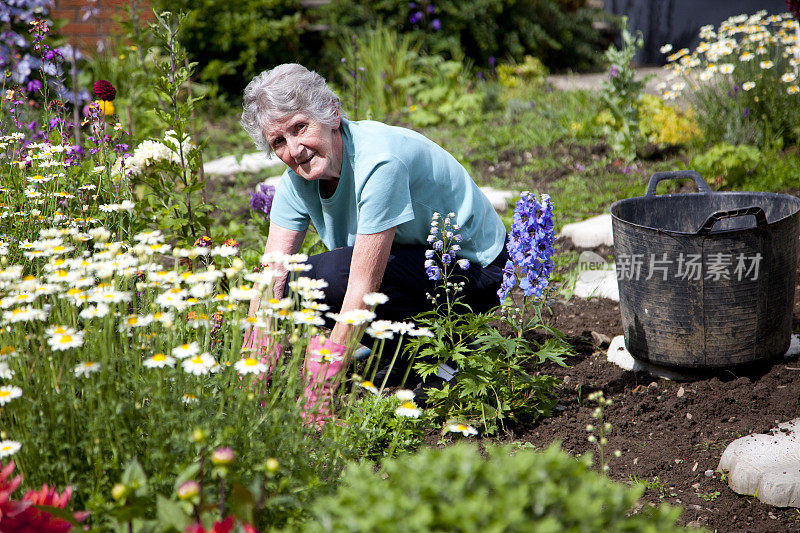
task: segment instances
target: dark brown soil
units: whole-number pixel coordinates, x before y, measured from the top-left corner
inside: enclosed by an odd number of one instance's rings
[[[619,304],[605,299],[573,300],[552,302],[550,323],[568,336],[578,355],[571,359],[569,369],[551,365],[543,370],[562,379],[556,415],[529,427],[517,427],[514,439],[544,447],[558,439],[566,451],[576,455],[592,451],[597,460],[596,446],[588,442],[586,426],[597,422],[591,417],[595,405],[586,398],[593,391],[602,390],[613,402],[604,415],[614,428],[608,438],[607,454],[620,449],[620,458],[611,457],[609,474],[612,479],[624,482],[641,481],[649,484],[643,499],[655,504],[664,502],[683,507],[682,523],[715,531],[771,532],[800,530],[800,513],[794,508],[777,508],[763,504],[754,497],[734,494],[716,472],[710,478],[705,471],[715,471],[722,452],[732,440],[754,432],[766,432],[777,424],[800,416],[800,363],[796,360],[765,363],[754,369],[719,372],[683,382],[674,382],[624,370],[606,361],[606,346],[598,346],[591,333],[598,332],[610,338],[622,334]],[[800,304],[796,297],[795,324],[800,323]],[[606,257],[609,249],[597,249],[597,253]]]

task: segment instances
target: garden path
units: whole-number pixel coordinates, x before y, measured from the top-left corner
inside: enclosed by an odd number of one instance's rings
[[[600,88],[603,81],[607,80],[607,72],[600,73],[576,74],[575,73],[563,74],[556,74],[548,76],[547,80],[555,89],[562,90],[596,90]],[[646,76],[650,75],[654,76],[646,82],[644,92],[650,94],[661,94],[655,87],[661,82],[665,81],[668,73],[663,67],[643,66],[635,69],[635,79],[640,80]]]

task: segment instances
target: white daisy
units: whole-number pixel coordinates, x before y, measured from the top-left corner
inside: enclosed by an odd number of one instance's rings
[[[395,411],[395,415],[399,417],[419,418],[422,412],[414,403],[410,401],[406,401],[399,407]]]
[[[210,354],[206,353],[202,353],[186,359],[182,362],[182,366],[185,372],[199,376],[205,375],[213,371],[215,367],[220,368],[218,364]]]
[[[14,371],[10,369],[8,363],[3,361],[4,362],[0,362],[0,379],[12,379],[14,375]]]
[[[234,364],[234,368],[242,375],[251,374],[259,374],[267,371],[269,367],[265,364],[260,362],[256,359],[251,357],[247,357],[240,360]]]
[[[87,361],[77,365],[74,369],[74,372],[77,377],[87,377],[91,374],[99,371],[101,367],[99,363],[91,361]]]
[[[21,397],[22,393],[22,388],[15,386],[8,385],[10,386],[0,386],[0,405],[4,405],[14,399]]]
[[[477,429],[472,426],[458,423],[459,424],[451,424],[447,426],[448,431],[455,433],[461,433],[466,437],[477,435],[478,433]]]
[[[411,402],[415,396],[412,390],[402,389],[395,392],[395,396],[402,402]]]
[[[83,346],[83,334],[79,332],[76,332],[71,335],[67,333],[61,334],[57,334],[49,338],[47,341],[53,351],[62,351]]]
[[[197,342],[192,342],[190,343],[186,343],[176,347],[172,351],[172,355],[179,359],[185,359],[200,354],[200,348]]]
[[[30,306],[16,308],[10,311],[4,311],[3,316],[4,320],[10,323],[28,322],[36,320],[42,321],[46,320],[47,312],[39,309],[35,309]]]
[[[166,355],[162,353],[157,353],[143,362],[143,365],[148,368],[162,368],[166,366],[174,367],[175,363],[175,359],[173,357]]]
[[[358,384],[361,387],[373,394],[378,394],[379,392],[377,388],[371,381],[367,380],[365,380]]]
[[[355,309],[341,313],[327,313],[327,316],[339,323],[350,325],[361,325],[374,319],[376,315],[374,312],[364,309]]]
[[[367,306],[375,306],[383,304],[388,301],[388,296],[382,293],[376,292],[371,293],[364,294],[363,301]]]
[[[742,88],[744,91],[748,91],[754,88],[756,84],[752,81],[747,81],[742,84]]]
[[[14,454],[21,449],[21,445],[19,442],[11,440],[4,440],[0,442],[0,457],[10,456]]]
[[[105,317],[108,313],[110,309],[107,304],[101,303],[91,306],[89,306],[81,311],[79,314],[80,318],[87,320],[94,318],[101,318]]]

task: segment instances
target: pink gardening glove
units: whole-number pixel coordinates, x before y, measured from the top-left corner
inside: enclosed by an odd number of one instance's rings
[[[303,396],[304,405],[302,415],[305,423],[319,429],[332,417],[331,408],[332,399],[339,382],[339,377],[346,364],[345,357],[346,347],[326,339],[322,344],[321,337],[315,336],[310,339],[305,358],[303,369],[306,384]]]

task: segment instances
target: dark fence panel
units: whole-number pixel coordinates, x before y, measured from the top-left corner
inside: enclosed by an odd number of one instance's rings
[[[664,55],[658,51],[661,46],[667,43],[673,44],[675,50],[685,47],[692,49],[699,43],[698,32],[703,25],[711,24],[716,26],[729,17],[741,14],[752,14],[762,9],[773,15],[787,11],[785,0],[604,0],[605,9],[613,13],[628,16],[631,30],[642,30],[645,48],[636,55],[636,61],[643,64],[664,64]]]

